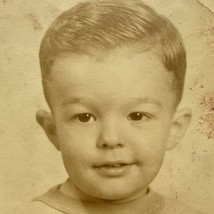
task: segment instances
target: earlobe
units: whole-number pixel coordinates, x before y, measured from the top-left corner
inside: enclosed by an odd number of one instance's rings
[[[188,126],[189,126],[192,116],[191,110],[188,108],[182,108],[184,109],[177,110],[174,115],[171,126],[169,135],[169,139],[167,144],[166,149],[169,150],[173,149],[181,140],[185,133]]]
[[[56,128],[54,120],[51,114],[51,113],[48,112],[44,110],[38,110],[36,113],[36,118],[37,122],[38,122],[45,132],[48,138],[57,149],[58,150],[60,150],[60,147],[58,142]]]

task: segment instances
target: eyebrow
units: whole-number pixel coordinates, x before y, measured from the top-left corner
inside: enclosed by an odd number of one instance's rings
[[[160,107],[162,107],[162,105],[160,101],[156,99],[152,98],[144,97],[146,98],[133,98],[129,99],[129,103],[133,105],[136,104],[152,104],[156,105]],[[88,99],[86,98],[78,97],[80,98],[76,97],[72,97],[67,99],[61,104],[65,105],[70,104],[81,103],[88,102]]]
[[[65,105],[70,104],[80,103],[84,101],[85,100],[87,100],[85,98],[81,98],[71,97],[73,98],[69,98],[62,102],[64,103],[61,104]]]
[[[131,103],[136,104],[152,104],[156,105],[160,107],[162,107],[162,105],[160,101],[156,99],[152,98],[144,97],[146,98],[132,98],[130,101]]]

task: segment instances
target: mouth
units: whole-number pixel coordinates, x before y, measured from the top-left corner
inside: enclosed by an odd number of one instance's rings
[[[108,162],[99,164],[94,166],[95,169],[98,173],[99,174],[103,176],[112,177],[120,177],[125,175],[129,170],[132,167],[133,163],[129,163],[117,161],[115,162]]]

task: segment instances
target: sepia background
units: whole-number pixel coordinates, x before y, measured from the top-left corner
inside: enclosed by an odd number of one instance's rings
[[[1,0],[0,7],[0,126],[0,213],[7,214],[19,214],[28,213],[28,208],[33,197],[42,194],[52,186],[62,182],[67,178],[60,155],[48,141],[43,132],[35,120],[35,113],[37,109],[42,108],[48,109],[43,97],[42,90],[38,57],[39,45],[45,31],[53,19],[63,11],[80,1],[70,0],[30,0]],[[183,36],[188,55],[188,66],[184,99],[180,106],[190,106],[193,111],[193,118],[192,123],[180,145],[173,151],[167,152],[163,168],[152,185],[155,190],[167,196],[179,199],[201,210],[206,214],[213,214],[214,210],[214,11],[214,0],[145,0],[149,5],[153,6],[156,10],[170,18],[180,31]]]

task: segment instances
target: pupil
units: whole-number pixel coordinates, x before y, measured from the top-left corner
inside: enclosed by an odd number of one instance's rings
[[[89,115],[91,114],[82,114],[80,115],[79,116],[79,120],[82,122],[88,122],[89,121],[91,116]]]
[[[143,116],[142,113],[137,112],[139,113],[134,113],[130,115],[130,118],[133,120],[141,120]]]

